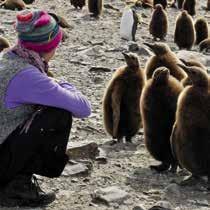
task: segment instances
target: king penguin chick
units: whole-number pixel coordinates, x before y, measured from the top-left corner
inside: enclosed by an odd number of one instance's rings
[[[153,6],[155,9],[155,5],[160,4],[161,4],[164,9],[166,9],[167,5],[167,0],[154,0],[153,2]]]
[[[165,40],[164,39],[167,34],[168,28],[168,21],[167,14],[164,10],[161,4],[156,4],[152,16],[149,27],[150,35],[151,33],[154,38],[155,41],[157,37],[158,38],[161,40]]]
[[[197,45],[202,41],[207,38],[208,38],[209,29],[208,28],[208,23],[205,18],[199,18],[195,21],[194,28],[195,26],[196,36],[196,43]]]
[[[176,78],[176,79],[181,80],[185,77],[186,77],[186,73],[179,67],[178,68],[177,63],[181,63],[181,61],[177,58],[176,54],[172,52],[168,45],[164,43],[154,43],[156,44],[143,43],[146,45],[152,50],[155,55],[149,58],[149,59],[147,62],[145,71],[146,77],[147,80],[151,78],[153,74],[153,73],[156,69],[157,68],[163,66],[169,69],[170,70],[170,74]]]
[[[159,67],[154,71],[152,78],[147,81],[143,90],[140,102],[141,113],[144,131],[144,136],[146,148],[155,159],[161,162],[161,164],[156,166],[157,165],[150,166],[151,168],[156,170],[157,172],[161,172],[167,170],[171,167],[171,172],[176,172],[177,166],[176,162],[173,157],[170,145],[170,137],[175,119],[176,106],[178,97],[183,88],[179,81],[170,75],[169,70],[164,67]]]
[[[171,137],[171,141],[172,151],[175,157],[178,161],[181,166],[185,168],[192,173],[192,176],[188,179],[181,182],[181,185],[194,185],[199,176],[208,176],[208,190],[210,187],[210,157],[209,153],[210,143],[210,102],[209,81],[207,72],[203,71],[197,67],[188,67],[184,65],[180,64],[178,65],[183,68],[192,82],[192,86],[188,86],[183,90],[178,99],[176,115],[176,120],[173,129]]]
[[[207,72],[207,69],[203,64],[196,60],[192,59],[185,61],[187,60],[181,59],[180,59],[184,65],[191,67],[194,66],[199,67],[199,69],[200,69]],[[185,78],[181,80],[182,85],[185,87],[189,85],[192,85],[192,82],[188,76],[186,77]]]
[[[19,10],[22,10],[26,8],[26,6],[23,0],[7,0],[3,1],[0,5],[0,7],[2,7],[6,9],[13,10],[17,10],[15,9]]]
[[[93,17],[97,17],[101,15],[103,7],[103,0],[88,0],[88,8],[90,13],[91,13]]]
[[[121,38],[132,41],[135,41],[135,37],[138,23],[139,22],[138,17],[134,9],[126,7],[123,12],[123,14],[121,19],[120,28],[120,34]]]
[[[85,5],[85,0],[70,0],[71,5],[73,5],[77,10],[77,8],[82,9]]]
[[[189,13],[192,17],[193,16],[196,14],[196,0],[184,0],[182,7],[184,10],[188,11],[188,15]]]
[[[63,28],[70,28],[71,26],[70,25],[65,18],[54,13],[47,13],[50,15],[55,19],[59,26],[61,26]]]
[[[145,81],[143,71],[144,70],[140,69],[138,58],[135,54],[131,53],[127,54],[123,53],[127,65],[118,69],[114,74],[105,92],[103,100],[103,113],[104,125],[106,130],[114,139],[116,138],[120,142],[124,136],[127,142],[131,142],[131,138],[137,133],[139,129],[141,124],[140,107],[140,98],[141,94]]]
[[[4,50],[5,49],[9,48],[10,46],[10,45],[9,41],[5,38],[0,36],[0,52]]]
[[[185,49],[190,50],[192,47],[195,41],[196,37],[193,21],[192,17],[186,12],[188,11],[183,11],[177,16],[176,23],[174,37],[174,42],[178,45],[179,49]]]
[[[204,51],[205,49],[206,52],[210,51],[210,38],[208,38],[204,40],[199,44],[199,48],[200,52]]]

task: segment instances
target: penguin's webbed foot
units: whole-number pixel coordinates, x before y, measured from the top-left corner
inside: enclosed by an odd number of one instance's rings
[[[132,137],[128,136],[126,136],[125,139],[127,143],[132,143]]]
[[[176,173],[178,165],[177,163],[173,163],[172,162],[171,167],[169,171],[170,172],[174,174]]]
[[[195,175],[190,175],[192,176],[189,176],[183,179],[182,181],[178,183],[180,186],[193,186],[198,183],[198,182],[200,179],[200,177]]]
[[[162,163],[159,165],[152,165],[150,166],[151,170],[154,170],[159,173],[163,172],[169,169],[170,165],[171,164],[166,163]]]

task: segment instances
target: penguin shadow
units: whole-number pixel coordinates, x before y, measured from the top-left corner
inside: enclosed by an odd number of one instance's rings
[[[126,157],[130,157],[134,155],[134,154],[138,149],[139,145],[141,145],[143,141],[143,136],[139,135],[137,135],[134,141],[134,138],[132,142],[133,143],[127,142],[125,143],[123,142],[114,143],[113,145],[113,140],[106,141],[106,142],[100,145],[100,149],[101,148],[106,152],[107,156],[111,158],[115,158],[120,159]]]
[[[189,175],[189,172],[183,169],[181,169],[175,174],[169,172],[159,173],[152,170],[148,167],[139,167],[134,170],[133,173],[128,176],[125,184],[129,186],[133,189],[138,193],[142,193],[149,197],[153,196],[158,197],[161,199],[170,201],[172,203],[178,203],[180,207],[181,205],[186,206],[186,200],[190,202],[191,206],[192,204],[191,201],[195,201],[193,205],[202,206],[206,206],[210,207],[209,203],[205,202],[209,200],[210,192],[205,189],[205,183],[204,179],[192,186],[181,186],[178,184],[178,180],[182,180]]]

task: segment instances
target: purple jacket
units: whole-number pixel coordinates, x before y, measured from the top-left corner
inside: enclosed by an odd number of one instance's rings
[[[88,117],[91,113],[91,106],[89,102],[85,96],[72,85],[70,83],[64,82],[57,83],[51,78],[42,73],[35,67],[30,67],[20,71],[10,82],[8,86],[6,94],[4,103],[7,108],[13,108],[21,105],[22,104],[36,104],[50,106],[64,109],[72,113],[73,117],[82,118]]]

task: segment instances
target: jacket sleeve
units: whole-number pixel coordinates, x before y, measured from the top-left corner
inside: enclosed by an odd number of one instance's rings
[[[39,70],[34,67],[30,67],[20,71],[10,82],[7,88],[5,99],[5,106],[8,108],[13,108],[19,106],[23,104],[36,104],[50,106],[64,109],[72,113],[74,117],[81,118],[88,117],[91,113],[91,106],[89,102],[85,96],[71,84],[67,82],[58,83],[53,79],[48,77],[44,74],[42,74]]]

